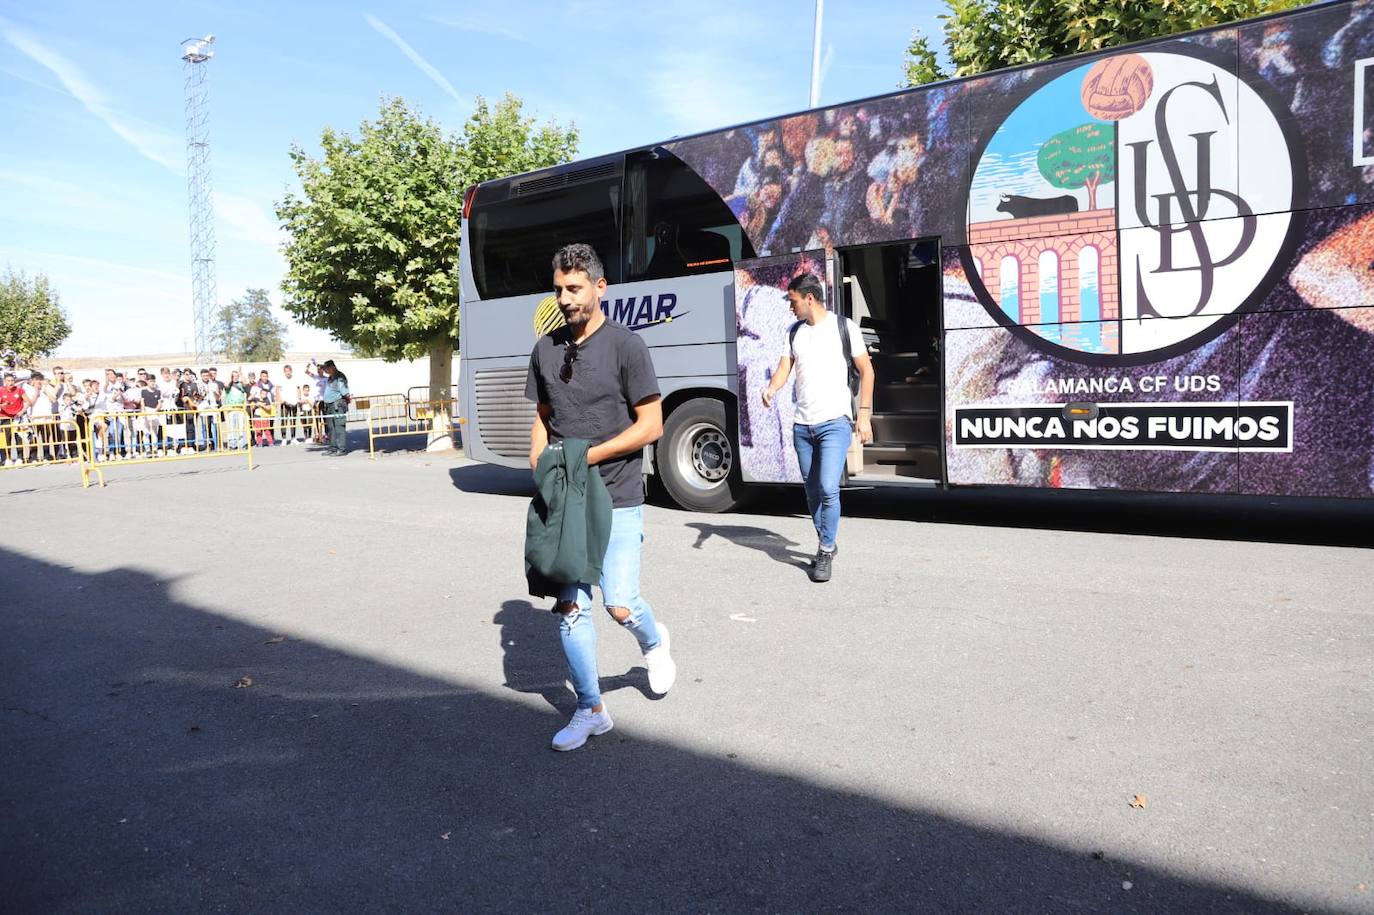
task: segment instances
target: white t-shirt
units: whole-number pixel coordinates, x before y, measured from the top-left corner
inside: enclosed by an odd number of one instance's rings
[[[176,410],[176,399],[178,391],[178,386],[175,378],[159,379],[156,384],[160,398],[159,409],[166,410]]]
[[[30,383],[27,387],[34,400],[30,408],[30,414],[35,419],[46,419],[51,417],[55,411],[50,389],[46,384]]]
[[[814,425],[842,417],[853,418],[851,399],[848,383],[848,372],[836,317],[828,311],[814,326],[802,322],[797,328],[791,351],[795,376],[794,396],[796,405],[794,423],[804,425]],[[844,323],[849,335],[852,355],[866,355],[861,332],[852,320],[846,319]]]
[[[276,389],[276,398],[278,402],[284,405],[296,406],[299,402],[299,393],[296,380],[291,378],[283,381]]]

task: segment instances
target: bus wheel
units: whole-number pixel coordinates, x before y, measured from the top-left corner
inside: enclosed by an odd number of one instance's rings
[[[663,437],[656,451],[658,473],[670,497],[683,508],[694,511],[723,512],[735,506],[742,499],[743,487],[736,450],[728,435],[725,404],[712,398],[697,398],[679,405],[665,421]]]

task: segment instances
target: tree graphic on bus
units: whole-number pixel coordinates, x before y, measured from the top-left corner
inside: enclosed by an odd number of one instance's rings
[[[1073,190],[1084,187],[1088,196],[1088,210],[1097,210],[1097,189],[1101,184],[1115,180],[1115,131],[1111,125],[1092,122],[1055,134],[1041,146],[1037,159],[1039,171],[1049,183],[1058,188]]]

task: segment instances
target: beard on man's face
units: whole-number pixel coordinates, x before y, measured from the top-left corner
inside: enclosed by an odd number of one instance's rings
[[[592,312],[592,306],[573,303],[571,305],[565,306],[562,310],[565,321],[568,325],[583,325],[590,319]]]

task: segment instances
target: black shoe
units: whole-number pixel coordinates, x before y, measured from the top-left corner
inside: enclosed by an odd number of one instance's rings
[[[817,559],[824,551],[818,547],[817,554],[811,561],[809,565],[810,569],[816,566]],[[838,546],[837,543],[829,553],[832,558],[838,554]]]
[[[822,550],[818,550],[810,571],[810,577],[813,582],[821,583],[829,581],[831,577],[832,563],[835,553]]]

